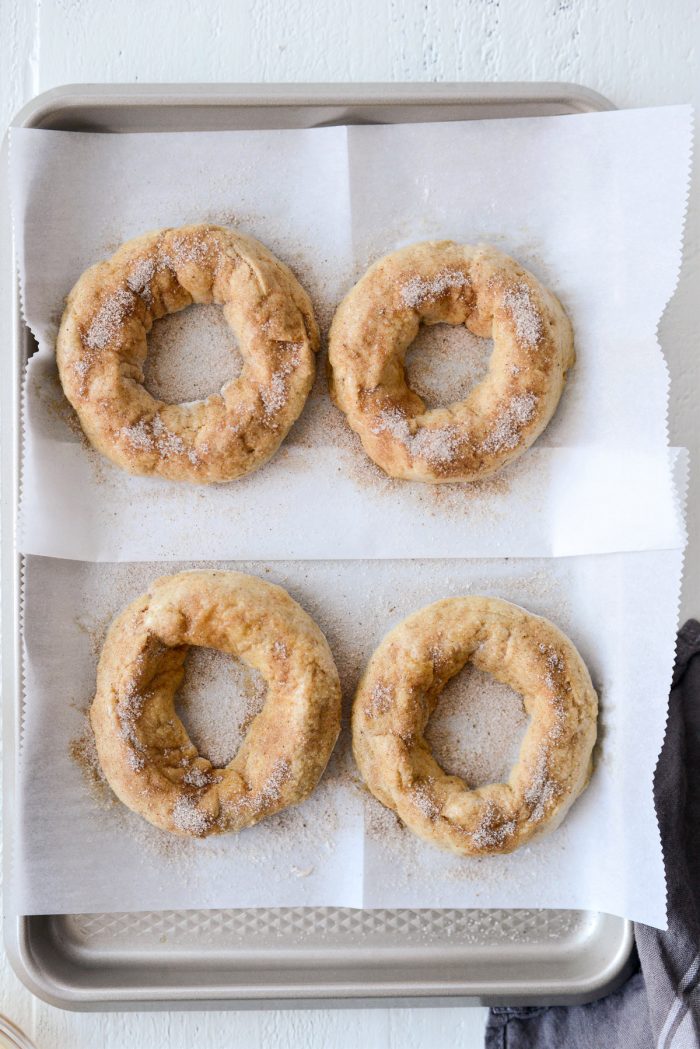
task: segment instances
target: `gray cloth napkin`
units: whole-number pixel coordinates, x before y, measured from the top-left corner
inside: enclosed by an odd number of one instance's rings
[[[638,957],[635,972],[619,990],[591,1004],[576,1007],[494,1008],[490,1011],[485,1038],[486,1049],[648,1049],[699,1049],[700,1037],[700,622],[689,620],[679,633],[666,736],[655,775],[654,792],[663,844],[668,894],[668,931],[662,931],[635,923],[635,938]]]

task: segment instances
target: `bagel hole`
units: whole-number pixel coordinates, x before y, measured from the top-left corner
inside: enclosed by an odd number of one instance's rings
[[[461,776],[471,788],[506,781],[517,758],[530,719],[524,709],[522,696],[510,687],[499,682],[490,675],[468,665],[450,680],[440,696],[437,707],[426,728],[425,737],[437,762],[449,774]]]
[[[212,649],[192,646],[187,655],[183,682],[176,696],[176,710],[199,754],[208,759],[215,768],[223,768],[234,758],[253,719],[263,707],[267,690],[264,678],[255,669],[227,654]]]
[[[463,400],[467,397],[471,389],[483,379],[487,372],[493,347],[493,340],[476,336],[463,325],[443,324],[421,325],[418,335],[408,349],[405,360],[405,368],[408,384],[423,400],[429,409]]]
[[[239,376],[244,364],[234,334],[225,319],[222,308],[214,305],[196,305],[168,315],[155,322],[148,338],[148,354],[144,366],[144,385],[151,395],[169,404],[173,404],[202,399],[219,392],[224,383]]]

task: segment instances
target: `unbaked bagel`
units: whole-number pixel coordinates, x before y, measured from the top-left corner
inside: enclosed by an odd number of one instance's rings
[[[465,246],[448,241],[418,243],[384,257],[373,265],[342,301],[332,323],[329,346],[330,389],[334,402],[343,411],[371,459],[392,477],[428,482],[471,481],[491,474],[520,455],[536,440],[554,414],[574,355],[572,327],[558,299],[517,262],[493,248]],[[422,324],[465,325],[474,335],[493,338],[493,350],[486,378],[473,388],[466,399],[428,412],[422,398],[408,386],[403,361]]]
[[[511,852],[538,835],[555,829],[588,782],[592,767],[591,753],[596,739],[597,698],[586,667],[572,643],[550,622],[506,601],[483,596],[440,600],[411,615],[391,631],[375,651],[360,682],[354,702],[352,718],[353,753],[365,783],[380,802],[397,813],[406,826],[423,839],[460,855],[473,856]],[[519,692],[531,721],[508,781],[472,789],[458,776],[446,774],[434,759],[423,733],[446,683],[469,662]]]
[[[281,588],[249,575],[226,571],[191,571],[156,579],[148,592],[129,605],[111,625],[99,660],[96,694],[89,713],[100,763],[109,784],[122,802],[154,825],[178,835],[199,837],[239,830],[304,799],[313,791],[327,764],[340,730],[340,683],[326,639],[307,613]],[[174,708],[174,699],[183,677],[185,660],[190,645],[219,649],[243,660],[262,674],[268,689],[264,707],[251,724],[237,754],[225,768],[216,768],[196,750]]]
[[[129,472],[195,482],[227,482],[257,469],[273,455],[302,410],[314,379],[318,332],[309,298],[289,269],[256,240],[215,225],[195,225],[149,233],[126,243],[108,260],[93,266],[81,276],[68,297],[57,341],[57,361],[62,385],[88,439],[98,451]],[[207,399],[169,405],[153,397],[143,385],[148,335],[155,320],[195,303],[221,305],[244,362],[241,374]]]

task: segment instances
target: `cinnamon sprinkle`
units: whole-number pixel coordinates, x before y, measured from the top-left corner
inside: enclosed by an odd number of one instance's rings
[[[471,835],[473,843],[479,848],[488,849],[503,845],[508,838],[512,837],[518,827],[516,819],[504,820],[503,814],[497,807],[493,801],[488,801],[485,806],[478,825]]]
[[[181,795],[176,801],[172,813],[172,818],[175,826],[187,833],[199,836],[204,835],[212,823],[211,816],[199,809],[195,798],[188,795]]]
[[[517,341],[529,349],[533,349],[537,346],[543,335],[543,327],[540,315],[533,303],[528,285],[523,281],[508,289],[503,296],[503,306],[510,314],[515,327]]]
[[[413,435],[405,414],[397,407],[383,409],[379,414],[377,424],[371,429],[374,434],[388,433],[399,440],[412,457],[421,458],[436,466],[443,465],[454,461],[462,441],[461,434],[456,427],[450,426],[429,428],[422,427]]]
[[[429,280],[417,275],[410,278],[401,288],[401,297],[405,305],[411,308],[418,308],[429,300],[440,298],[451,290],[463,288],[471,283],[468,277],[462,272],[458,270],[443,270]]]
[[[497,418],[494,426],[482,443],[482,450],[491,453],[515,448],[519,442],[524,428],[534,417],[538,400],[531,391],[514,396]]]

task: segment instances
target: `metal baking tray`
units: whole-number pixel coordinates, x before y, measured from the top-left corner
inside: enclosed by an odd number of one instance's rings
[[[358,910],[331,908],[278,909],[18,916],[5,913],[5,946],[16,973],[33,992],[54,1005],[75,1009],[285,1007],[306,1005],[531,1004],[584,1002],[608,992],[627,976],[632,949],[632,924],[616,917],[590,912],[538,910]],[[131,85],[69,86],[41,94],[19,113],[12,126],[106,133],[304,127],[346,123],[435,121],[563,114],[610,109],[613,105],[595,92],[570,84],[366,84],[362,85]],[[14,535],[19,486],[19,388],[32,340],[20,317],[18,290],[6,277],[14,268],[10,253],[9,221],[5,213],[6,317],[11,318],[2,383],[2,582],[4,724],[5,884],[10,885],[12,815],[20,699],[23,690],[19,618],[22,566]]]

